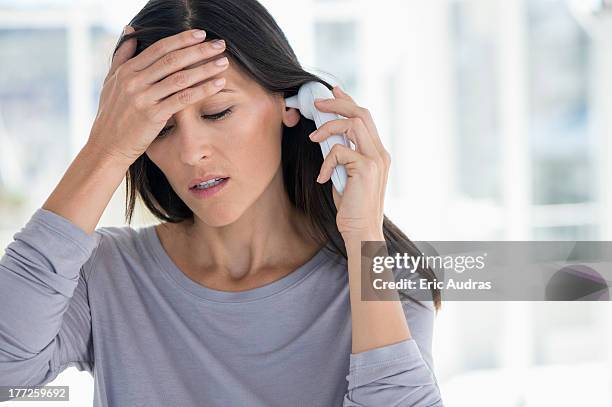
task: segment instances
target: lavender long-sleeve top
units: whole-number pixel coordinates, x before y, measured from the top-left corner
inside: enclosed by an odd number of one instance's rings
[[[90,235],[58,214],[39,208],[6,248],[0,263],[0,385],[22,386],[47,384],[70,365],[89,372],[94,376],[94,407],[148,406],[272,407],[397,406],[443,406],[432,363],[433,303],[425,302],[425,308],[408,301],[403,304],[412,339],[355,354],[351,353],[351,314],[346,260],[323,249],[287,276],[264,286],[240,292],[227,292],[207,288],[190,279],[175,265],[162,246],[153,225],[140,227],[100,227]]]

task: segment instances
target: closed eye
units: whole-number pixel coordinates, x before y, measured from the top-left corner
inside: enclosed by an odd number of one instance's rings
[[[231,107],[221,112],[208,115],[202,115],[201,117],[207,120],[212,121],[217,121],[221,120],[233,112]],[[160,131],[158,135],[158,138],[163,136],[167,134],[174,126],[167,126]]]

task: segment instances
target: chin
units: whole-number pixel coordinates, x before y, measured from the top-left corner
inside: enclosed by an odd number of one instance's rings
[[[228,225],[233,223],[240,217],[242,213],[238,211],[232,210],[233,209],[227,206],[223,208],[213,208],[201,209],[199,210],[195,208],[192,210],[197,217],[205,224],[212,227],[220,227]]]

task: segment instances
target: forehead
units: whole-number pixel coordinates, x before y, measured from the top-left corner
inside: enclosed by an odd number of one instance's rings
[[[183,69],[189,69],[198,67],[225,56],[229,58],[229,66],[224,70],[214,75],[209,77],[193,86],[196,86],[203,83],[208,80],[212,80],[223,77],[227,80],[224,88],[231,88],[229,89],[223,89],[218,92],[230,94],[241,92],[239,93],[254,93],[260,91],[258,84],[254,81],[248,78],[236,64],[227,54],[228,53],[224,52],[203,60],[188,66]],[[233,93],[230,89],[234,90]]]

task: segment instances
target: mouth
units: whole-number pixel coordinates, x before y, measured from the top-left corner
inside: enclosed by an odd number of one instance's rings
[[[197,181],[193,182],[189,189],[193,191],[197,191],[208,190],[216,186],[226,182],[230,177],[214,176],[215,177],[210,177],[206,180]]]

